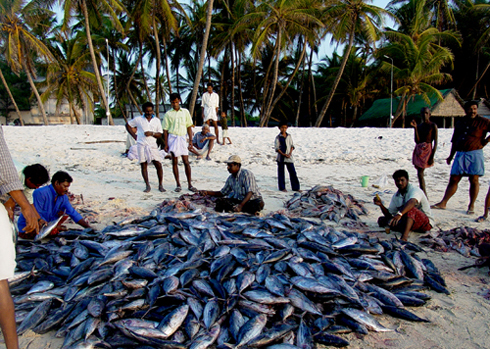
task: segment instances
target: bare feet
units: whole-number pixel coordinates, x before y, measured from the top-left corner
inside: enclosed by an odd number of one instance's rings
[[[161,184],[159,187],[159,191],[162,192],[166,192],[166,190]]]
[[[287,192],[287,190],[285,189],[283,189],[279,191],[283,192]]]
[[[468,208],[467,212],[465,213],[468,215],[473,215],[475,213],[473,208]]]
[[[151,189],[150,185],[147,185],[145,190],[143,191],[146,193],[150,192],[151,190]]]
[[[439,209],[443,210],[446,209],[446,205],[442,203],[437,203],[439,204],[432,205],[431,208],[434,209]]]
[[[485,216],[481,216],[476,219],[476,222],[480,223],[485,221],[487,220],[487,216],[483,215]]]

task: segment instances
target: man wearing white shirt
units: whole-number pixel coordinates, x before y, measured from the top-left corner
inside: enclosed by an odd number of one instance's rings
[[[203,94],[202,98],[202,102],[203,112],[202,111],[203,122],[208,124],[209,126],[211,121],[212,122],[215,130],[217,143],[220,144],[219,139],[219,132],[217,124],[218,119],[217,114],[219,106],[219,95],[213,91],[213,87],[211,83],[207,83],[207,92]]]
[[[151,188],[149,183],[147,166],[149,162],[153,162],[156,169],[159,183],[159,191],[163,192],[167,191],[163,187],[163,171],[161,162],[162,158],[157,147],[156,138],[162,137],[163,132],[160,120],[153,113],[154,105],[150,102],[145,102],[143,106],[144,115],[135,118],[129,121],[126,125],[127,130],[136,141],[138,160],[141,166],[141,172],[146,185],[144,192],[150,192]],[[137,130],[136,135],[132,128],[136,127]]]
[[[379,205],[384,216],[378,218],[378,223],[380,227],[385,226],[389,226],[393,230],[402,232],[401,240],[407,241],[408,237],[410,231],[423,232],[431,230],[435,225],[433,217],[431,212],[430,205],[425,194],[420,188],[416,187],[409,183],[409,177],[407,171],[403,170],[398,170],[392,175],[398,190],[392,198],[388,208],[385,207],[379,197],[375,197],[373,201],[375,205]]]

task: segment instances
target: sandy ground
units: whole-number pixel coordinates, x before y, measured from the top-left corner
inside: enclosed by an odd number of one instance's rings
[[[81,213],[100,228],[129,216],[147,214],[163,200],[177,198],[170,160],[164,161],[164,183],[167,193],[157,192],[156,171],[149,166],[150,181],[153,189],[151,193],[143,193],[144,185],[138,164],[120,156],[125,148],[126,130],[120,126],[51,126],[46,127],[4,127],[5,137],[15,160],[23,164],[42,163],[52,174],[59,170],[67,170],[74,179],[70,192],[83,196],[83,204],[78,206]],[[408,169],[413,184],[418,184],[415,170],[411,163],[413,145],[413,129],[379,129],[371,128],[357,129],[289,128],[295,142],[295,163],[303,190],[318,184],[330,185],[365,202],[370,214],[361,218],[373,230],[377,229],[376,222],[379,213],[372,201],[376,189],[370,185],[386,175],[389,184],[381,190],[380,196],[386,205],[396,189],[390,175],[397,169]],[[361,339],[352,334],[345,336],[351,343],[351,348],[489,348],[490,328],[487,320],[490,314],[490,301],[485,298],[489,290],[487,268],[458,271],[459,267],[473,263],[474,259],[467,259],[455,252],[441,253],[429,250],[420,257],[431,259],[445,276],[451,296],[429,292],[434,297],[425,307],[412,309],[416,314],[432,321],[427,324],[413,323],[386,316],[378,317],[381,323],[397,330],[389,333],[370,333]],[[293,194],[278,192],[273,140],[279,131],[275,128],[262,129],[254,128],[229,128],[229,134],[234,144],[223,146],[217,144],[211,156],[213,161],[191,159],[193,185],[200,189],[219,190],[228,176],[224,162],[230,155],[237,154],[243,159],[243,167],[253,171],[266,204],[264,214],[284,209],[284,204]],[[476,223],[475,218],[483,212],[483,204],[488,186],[488,176],[483,176],[480,181],[482,189],[476,204],[477,215],[469,216],[465,214],[468,203],[468,181],[462,181],[458,191],[448,204],[447,210],[437,210],[433,212],[437,225],[436,229],[448,229],[460,226],[476,226],[487,229],[489,223]],[[450,169],[445,160],[449,153],[452,129],[439,131],[439,144],[435,159],[435,166],[426,170],[426,182],[430,203],[436,203],[442,198],[447,184]],[[50,333],[41,336],[29,331],[20,338],[21,348],[60,348],[63,340]],[[183,167],[179,166],[183,193],[188,193]],[[361,188],[360,179],[363,174],[370,176],[369,188]],[[412,236],[411,240],[417,242],[417,236]],[[486,148],[485,156],[488,161],[489,156]]]

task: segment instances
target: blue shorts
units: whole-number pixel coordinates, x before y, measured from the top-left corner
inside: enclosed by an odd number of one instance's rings
[[[451,175],[462,176],[476,175],[480,176],[484,176],[484,162],[483,149],[480,149],[466,152],[460,151],[457,152],[451,169]]]

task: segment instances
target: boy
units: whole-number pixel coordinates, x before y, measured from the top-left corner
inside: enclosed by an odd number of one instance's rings
[[[228,131],[227,116],[226,112],[222,111],[220,115],[221,115],[221,118],[220,122],[222,129],[222,145],[225,145],[225,139],[228,139],[230,145],[231,144],[232,144],[231,140],[228,135]]]
[[[199,191],[191,184],[191,169],[188,157],[188,150],[192,145],[192,129],[193,123],[190,114],[188,110],[180,107],[181,99],[179,93],[171,93],[170,98],[172,109],[165,114],[162,123],[165,145],[165,152],[170,153],[172,158],[173,172],[177,187],[176,186],[175,192],[179,192],[182,190],[179,178],[178,157],[181,156],[184,164],[186,177],[188,182],[188,189],[193,192]],[[186,141],[186,132],[188,136],[188,141]]]
[[[34,190],[42,186],[48,182],[50,178],[47,169],[43,165],[39,164],[33,164],[26,167],[19,172],[19,179],[23,186],[23,191],[26,198],[31,205],[33,204],[33,194]],[[9,198],[4,205],[7,210],[9,217],[13,222],[14,216],[15,203],[13,199]]]
[[[136,141],[137,145],[138,160],[141,166],[141,173],[146,185],[145,193],[151,192],[151,188],[149,183],[147,166],[149,162],[153,162],[156,169],[159,183],[159,191],[163,192],[167,191],[163,187],[163,171],[161,163],[162,159],[157,146],[156,139],[162,137],[163,132],[160,121],[159,119],[155,117],[153,110],[155,106],[150,102],[145,102],[143,106],[144,115],[135,118],[126,123],[126,129]],[[134,132],[134,126],[137,130],[137,133]]]
[[[289,174],[291,185],[293,191],[300,191],[300,186],[299,181],[296,173],[293,161],[292,152],[294,148],[292,137],[287,132],[288,126],[286,122],[281,122],[278,127],[279,127],[280,133],[275,139],[275,149],[278,154],[276,159],[278,167],[278,186],[280,191],[286,192],[285,185],[285,179],[284,166],[286,165]]]

